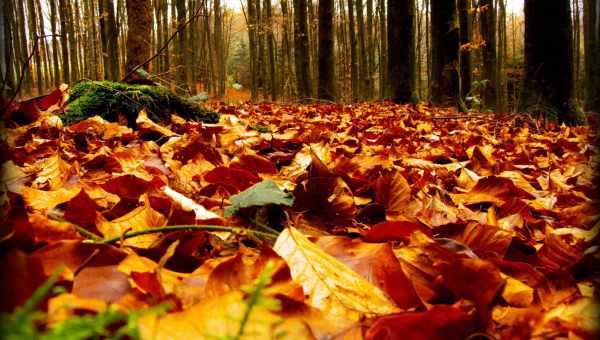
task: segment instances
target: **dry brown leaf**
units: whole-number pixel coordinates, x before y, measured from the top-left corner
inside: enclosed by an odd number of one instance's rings
[[[316,245],[308,240],[305,236],[294,228],[290,227],[284,230],[279,236],[273,248],[289,265],[294,280],[301,284],[308,297],[308,303],[312,306],[332,314],[353,320],[357,320],[362,316],[372,316],[389,314],[400,311],[386,296],[382,291],[335,258],[327,254]]]

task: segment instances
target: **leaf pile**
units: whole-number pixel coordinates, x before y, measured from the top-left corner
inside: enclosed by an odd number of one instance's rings
[[[598,304],[598,182],[593,173],[598,161],[596,126],[544,126],[535,120],[518,116],[461,118],[443,109],[379,102],[348,106],[338,105],[212,104],[222,119],[216,124],[188,121],[174,115],[160,125],[141,109],[134,128],[95,117],[64,127],[56,114],[62,105],[54,105],[31,124],[6,129],[1,181],[5,184],[0,261],[3,278],[0,293],[4,313],[22,305],[58,266],[66,267],[57,284],[63,288],[39,306],[47,312],[37,327],[51,329],[80,314],[103,315],[107,309],[130,313],[166,303],[171,307],[165,315],[143,314],[136,323],[142,339],[205,338],[248,339],[252,338],[461,339],[480,334],[495,338],[592,338],[599,335]]]

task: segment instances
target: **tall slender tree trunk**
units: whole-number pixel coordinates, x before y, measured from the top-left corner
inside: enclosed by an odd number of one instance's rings
[[[380,47],[379,60],[380,97],[383,99],[387,98],[388,88],[388,59],[387,52],[388,54],[387,37],[385,7],[385,0],[378,0],[379,22]]]
[[[584,28],[585,78],[585,105],[586,109],[600,113],[600,0],[584,0]]]
[[[471,8],[470,4],[471,0],[458,0],[457,2],[460,30],[460,58],[459,62],[460,66],[460,95],[463,101],[471,91],[472,75],[472,67],[470,42],[472,38],[472,17],[470,13]]]
[[[497,68],[496,39],[496,12],[493,0],[480,0],[480,4],[482,9],[480,19],[480,29],[482,38],[485,42],[482,51],[483,60],[482,65],[482,77],[487,83],[484,89],[484,105],[488,108],[494,110],[497,108],[497,91],[498,87]]]
[[[359,84],[359,96],[361,100],[369,99],[368,95],[369,79],[369,71],[368,66],[366,46],[365,39],[365,27],[363,7],[363,0],[356,0],[356,12],[358,27],[359,58],[359,76],[360,80]]]
[[[580,19],[579,0],[572,0],[573,24],[573,42],[574,64],[573,70],[574,72],[574,97],[579,100],[580,96],[580,90],[579,92],[580,85],[580,81],[579,77],[580,71],[580,51],[581,53],[580,44]]]
[[[256,42],[256,10],[254,0],[247,0],[248,16],[248,24],[249,46],[250,65],[251,87],[251,97],[252,101],[256,101],[258,93],[257,92],[257,76],[256,53],[257,49]]]
[[[60,84],[62,79],[60,70],[59,65],[59,47],[57,33],[57,8],[55,0],[49,0],[48,5],[50,8],[50,20],[52,39],[52,55],[54,83],[55,87],[58,87]]]
[[[358,67],[357,52],[355,27],[354,12],[354,0],[347,0],[348,8],[349,35],[350,45],[350,52],[351,74],[352,100],[353,102],[359,98]]]
[[[59,0],[60,23],[61,39],[62,63],[62,70],[63,78],[65,82],[69,82],[71,78],[70,71],[70,61],[68,35],[68,0]]]
[[[11,25],[11,21],[13,9],[11,1],[3,1],[1,10],[4,12],[0,21],[2,32],[0,46],[2,47],[0,50],[2,63],[1,63],[0,67],[2,71],[2,77],[1,81],[6,86],[0,90],[0,106],[4,106],[4,100],[12,96],[14,92],[15,81],[14,62],[16,60],[13,47],[14,39],[14,34]]]
[[[334,43],[334,36],[333,15],[334,9],[333,0],[319,0],[318,15],[319,19],[318,24],[318,95],[319,99],[333,100],[336,98],[335,85],[335,70]]]
[[[128,24],[127,37],[127,57],[125,67],[125,72],[128,73],[134,68],[144,63],[150,57],[151,35],[151,29],[152,21],[151,17],[150,4],[149,0],[129,0],[126,2],[127,10],[127,20]],[[147,64],[141,67],[147,71],[149,66]],[[135,74],[131,78],[136,79]]]
[[[51,87],[51,78],[50,63],[48,49],[48,43],[45,37],[46,33],[45,29],[43,12],[41,5],[41,0],[33,1],[36,9],[38,24],[37,22],[40,37],[44,37],[39,42],[41,57],[40,55],[40,60],[43,60],[43,75],[44,87],[49,88]]]
[[[184,86],[186,82],[185,52],[186,39],[185,38],[185,31],[180,31],[177,36],[176,40],[175,51],[175,58],[177,65],[176,78],[176,82],[178,87]],[[185,22],[186,18],[186,0],[178,0],[175,2],[176,16],[176,27],[180,27]],[[219,42],[215,41],[215,47],[218,51],[217,43]],[[216,15],[215,18],[216,21]]]
[[[391,98],[394,102],[401,103],[411,102],[414,90],[414,79],[415,63],[414,56],[411,52],[414,48],[414,0],[388,0],[388,40],[389,58],[388,65],[389,69]]]
[[[367,75],[368,79],[367,96],[369,98],[373,98],[374,92],[374,81],[375,59],[375,51],[373,37],[373,31],[374,27],[373,22],[373,0],[366,0],[367,14],[366,30],[365,34],[367,53]]]
[[[294,0],[294,46],[297,85],[298,96],[301,98],[311,98],[310,62],[309,57],[309,48],[307,20],[307,5],[306,0]]]
[[[521,101],[521,110],[528,112],[538,112],[551,116],[555,115],[561,122],[572,123],[576,122],[577,118],[573,105],[573,66],[572,33],[569,0],[558,0],[554,1],[540,0],[525,0],[525,76]]]
[[[74,83],[78,80],[80,76],[79,72],[77,39],[75,33],[75,28],[73,10],[70,1],[66,1],[65,7],[67,19],[66,27],[67,29],[70,67],[69,79],[70,83]]]
[[[280,78],[282,82],[282,87],[287,95],[290,95],[291,89],[291,82],[293,79],[293,74],[291,62],[292,60],[291,56],[290,31],[290,19],[288,11],[288,4],[287,0],[281,0],[282,18],[283,21],[282,26],[283,31],[282,34],[282,40],[283,70],[282,74],[285,74],[289,76],[283,76]]]
[[[278,97],[278,93],[275,68],[275,44],[273,30],[272,15],[272,11],[271,4],[270,0],[265,0],[264,5],[266,16],[267,43],[268,47],[269,67],[269,72],[271,99],[272,101],[276,101]]]
[[[497,93],[498,101],[497,111],[504,113],[508,111],[507,102],[507,92],[505,72],[505,61],[507,49],[506,34],[506,6],[504,0],[498,0],[498,30],[497,28],[498,36],[497,63],[497,79],[498,89]]]
[[[114,4],[113,0],[98,0],[100,6],[100,26],[101,30],[102,52],[104,64],[104,78],[110,80],[118,80],[119,78],[118,38],[118,32],[116,24]]]
[[[459,31],[456,18],[456,3],[453,1],[437,1],[435,0],[430,2],[431,8],[431,39],[432,44],[431,51],[432,57],[431,92],[431,99],[434,104],[452,105],[456,106],[459,93],[458,58],[459,50]]]
[[[16,1],[17,5],[16,7],[17,15],[16,20],[19,32],[19,40],[16,42],[21,44],[21,50],[20,59],[23,63],[27,58],[29,53],[28,44],[29,39],[27,38],[25,29],[27,25],[26,22],[25,9],[25,5],[24,1]],[[25,68],[25,72],[21,88],[26,90],[26,92],[30,93],[32,89],[33,84],[31,74],[31,66],[28,62]]]
[[[35,64],[35,73],[36,77],[35,82],[37,89],[38,96],[43,90],[42,75],[41,58],[39,46],[40,42],[38,42],[37,20],[34,2],[33,0],[27,0],[28,14],[29,14],[28,21],[29,40],[30,42],[33,55],[33,60]]]

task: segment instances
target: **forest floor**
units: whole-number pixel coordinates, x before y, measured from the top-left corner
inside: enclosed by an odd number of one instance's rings
[[[15,336],[38,333],[75,340],[77,334],[125,334],[146,339],[204,338],[241,339],[260,338],[431,339],[565,337],[580,339],[598,336],[598,233],[598,184],[593,171],[599,159],[594,125],[569,127],[543,124],[526,116],[461,115],[429,106],[373,102],[354,105],[281,105],[269,104],[213,105],[221,115],[219,124],[205,124],[174,118],[167,124],[158,125],[142,113],[133,127],[94,117],[65,128],[57,115],[63,104],[50,105],[30,124],[6,128],[2,179],[7,188],[0,256],[2,312],[29,301],[26,305],[2,317],[1,331]],[[32,292],[54,273],[58,273],[31,299]]]

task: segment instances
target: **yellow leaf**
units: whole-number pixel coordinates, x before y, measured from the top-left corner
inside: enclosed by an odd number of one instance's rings
[[[533,302],[534,296],[534,289],[522,282],[509,276],[502,274],[500,275],[506,279],[506,283],[502,292],[502,298],[512,306],[519,307],[525,307],[529,306]]]
[[[106,238],[120,236],[126,232],[137,231],[157,227],[164,226],[168,219],[160,213],[151,208],[146,195],[141,197],[144,202],[142,206],[136,208],[125,215],[112,221],[108,221],[100,217],[96,223],[98,229]],[[159,238],[159,234],[148,234],[127,239],[123,242],[126,245],[146,248]]]
[[[394,305],[382,291],[338,260],[326,253],[316,245],[309,240],[301,233],[292,227],[283,231],[278,238],[273,248],[289,265],[293,279],[301,284],[308,297],[308,304],[334,315],[340,316],[353,320],[358,320],[362,315],[371,316],[388,314],[400,311],[398,307]]]
[[[160,281],[165,293],[169,294],[173,292],[180,283],[182,279],[188,278],[190,274],[176,272],[163,268],[157,263],[148,258],[142,257],[132,253],[120,262],[118,266],[118,270],[128,275],[132,272],[138,272],[142,273],[159,271]],[[134,286],[135,286],[135,282],[131,282]]]
[[[67,202],[77,195],[82,189],[78,187],[66,188],[50,191],[39,190],[28,187],[23,187],[21,193],[27,205],[35,210],[42,211],[46,211],[55,207],[60,204]]]
[[[167,137],[176,136],[177,134],[170,130],[152,121],[147,115],[146,110],[141,110],[138,115],[137,120],[136,118],[136,123],[140,129],[145,129],[156,132],[163,135]]]
[[[37,177],[32,184],[35,187],[40,187],[47,183],[49,184],[49,190],[55,190],[63,186],[63,184],[67,181],[71,174],[72,166],[63,160],[57,152],[54,156],[47,158],[38,164],[40,170],[37,175]]]

